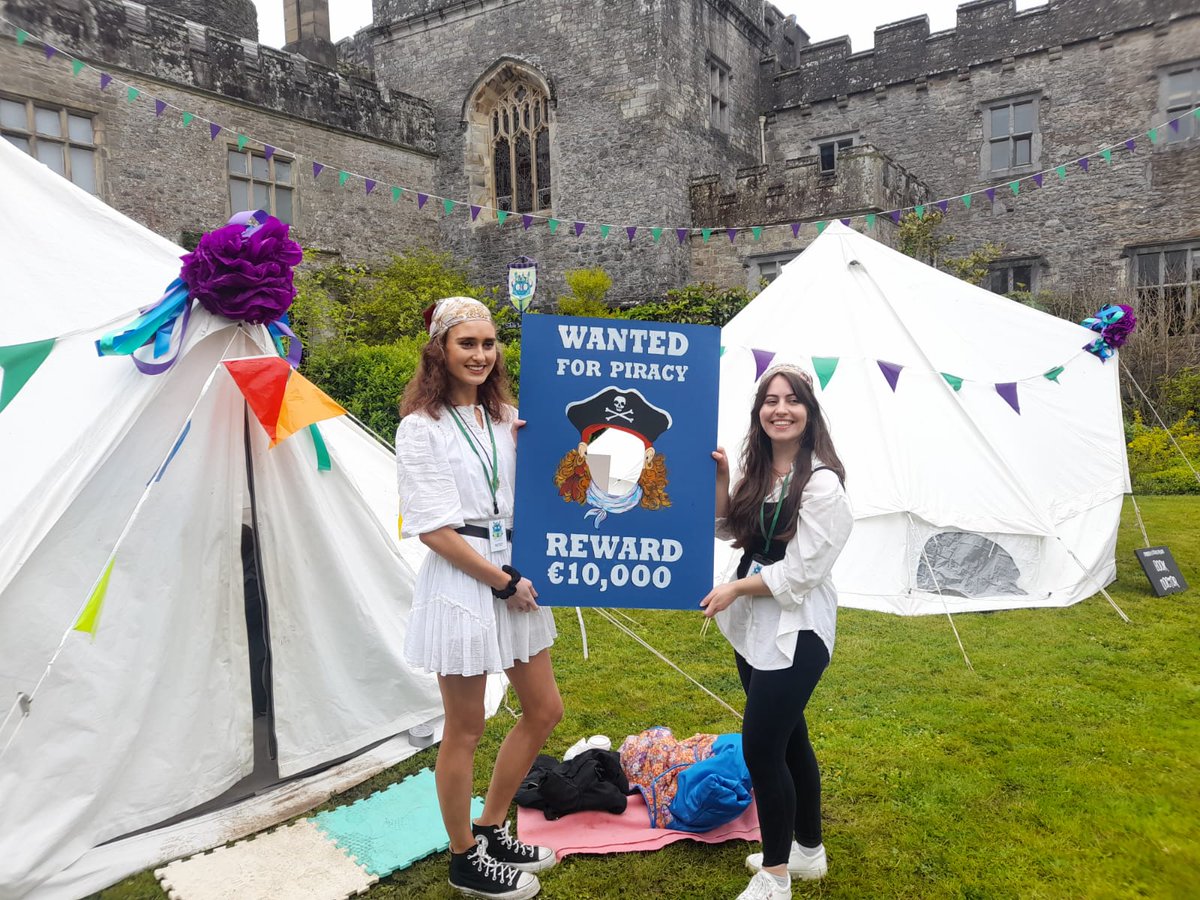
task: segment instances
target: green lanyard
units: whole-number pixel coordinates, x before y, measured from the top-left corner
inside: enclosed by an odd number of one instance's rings
[[[763,554],[769,553],[771,540],[775,532],[779,516],[786,497],[791,475],[790,471],[781,485],[779,502],[777,501],[769,532],[766,527],[764,511],[766,500],[760,505],[760,531],[764,537]]]
[[[496,444],[490,418],[486,413],[483,417],[486,423],[491,444],[492,460],[490,473],[487,464],[475,446],[477,440],[468,431],[464,423],[454,407],[448,406],[452,416],[480,463],[486,477],[493,501],[494,514],[499,515],[497,496],[499,484],[499,479]]]

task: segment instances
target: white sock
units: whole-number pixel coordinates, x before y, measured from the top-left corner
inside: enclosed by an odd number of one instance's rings
[[[796,842],[795,846],[801,855],[807,858],[817,858],[823,851],[823,843],[815,847],[807,847]]]
[[[765,873],[771,876],[779,887],[785,888],[790,886],[790,874],[779,875],[769,872]]]

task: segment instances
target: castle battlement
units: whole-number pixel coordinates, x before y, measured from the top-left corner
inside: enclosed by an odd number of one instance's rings
[[[226,97],[288,116],[427,152],[435,152],[434,121],[428,102],[397,91],[390,91],[365,78],[343,75],[296,54],[271,48],[237,35],[189,20],[159,8],[125,0],[74,0],[70,3],[39,0],[0,0],[0,13],[51,44],[58,44],[97,66],[107,66]]]
[[[775,81],[776,109],[780,109],[859,93],[948,72],[966,72],[973,66],[997,62],[1040,51],[1060,52],[1064,46],[1092,39],[1108,39],[1117,34],[1142,28],[1168,28],[1173,20],[1200,14],[1200,0],[1060,0],[1017,13],[1013,0],[976,0],[958,6],[956,28],[930,34],[928,17],[924,15],[876,27],[874,48],[854,54],[849,39],[844,37],[809,45],[797,51],[795,69],[779,75]]]
[[[930,194],[926,185],[871,144],[860,144],[839,153],[834,173],[823,173],[820,168],[820,157],[815,154],[788,159],[781,165],[764,165],[738,169],[731,186],[718,175],[708,175],[690,179],[690,195],[694,227],[723,226],[739,227],[788,223],[798,220],[881,212],[927,202]]]

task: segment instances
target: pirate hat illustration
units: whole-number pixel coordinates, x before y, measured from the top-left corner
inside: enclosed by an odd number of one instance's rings
[[[591,397],[570,404],[565,408],[568,419],[580,432],[581,440],[586,443],[597,432],[607,428],[613,428],[638,436],[648,448],[660,435],[671,427],[672,421],[670,414],[652,404],[636,389],[621,389],[611,385]]]

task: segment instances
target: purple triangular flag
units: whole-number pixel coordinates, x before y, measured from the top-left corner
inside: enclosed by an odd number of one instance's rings
[[[1168,124],[1172,129],[1173,131],[1178,132],[1180,125],[1180,120],[1178,117],[1170,120]]]
[[[679,243],[682,244],[687,240],[689,233],[688,229],[684,228],[677,228],[676,233]]]
[[[424,204],[425,205],[429,198],[428,194],[419,193],[417,194],[418,210],[423,209]]]
[[[1084,172],[1088,172],[1089,168],[1089,159],[1085,157],[1078,160],[1078,164]]]
[[[57,50],[52,46],[48,44],[44,44],[44,52],[47,60],[49,60],[56,54]],[[1176,119],[1176,128],[1178,127]]]
[[[533,222],[533,217],[525,213],[522,217],[522,222],[524,230],[528,230],[531,226]]]
[[[851,218],[843,218],[839,220],[845,227],[850,227],[851,223]]]
[[[210,139],[215,140],[215,139],[222,129],[222,126],[216,123],[210,123]]]
[[[318,162],[313,162],[312,166],[314,179],[318,177],[321,172],[324,168],[324,165]]]
[[[948,209],[949,201],[944,199],[936,202],[936,206],[942,213],[946,213]]]
[[[470,212],[471,221],[475,221],[477,218],[482,208],[482,207],[473,204],[469,206]]]
[[[1041,188],[1043,184],[1044,178],[1044,173],[1038,173],[1033,176],[1033,179],[1037,187]]]
[[[1136,141],[1133,139],[1128,139],[1125,143],[1125,147],[1127,151],[1131,152],[1135,152],[1136,148]]]
[[[893,392],[895,392],[900,374],[903,366],[880,360],[876,361]]]
[[[110,74],[106,73],[101,73],[100,78],[100,86],[101,90],[106,89],[108,85],[112,82],[113,78]]]
[[[995,388],[997,392],[1012,408],[1016,413],[1020,414],[1020,410],[1017,391],[1017,382],[1010,383],[996,383]]]
[[[755,380],[759,379],[769,366],[775,355],[774,351],[769,351],[756,349],[752,349],[756,367]]]
[[[155,113],[156,117],[161,117],[165,111],[167,103],[160,99],[155,99]]]
[[[574,233],[576,237],[580,236],[584,230],[586,223],[578,221],[573,223]]]
[[[984,191],[990,202],[995,202],[996,188],[989,188]]]
[[[630,243],[634,240],[637,230],[637,226],[629,226],[625,229],[627,234]]]
[[[801,223],[796,222],[791,224],[791,228],[794,238],[798,239],[799,233],[800,228],[802,227]]]
[[[375,188],[377,183],[374,179],[366,178],[364,184],[365,182],[365,194],[370,195]]]
[[[269,144],[264,146],[264,157],[268,160],[270,160],[276,152],[277,148]]]
[[[738,228],[729,228],[726,229],[730,242],[734,244],[738,232]]]
[[[901,218],[901,210],[892,210],[889,214],[895,224],[899,225]]]

